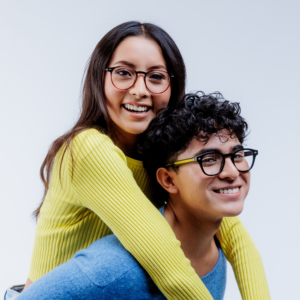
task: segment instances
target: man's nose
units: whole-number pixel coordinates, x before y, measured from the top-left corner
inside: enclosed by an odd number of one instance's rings
[[[224,167],[222,171],[219,175],[219,178],[224,179],[229,178],[227,179],[234,180],[239,176],[239,172],[232,161],[230,157],[226,157],[228,158],[225,158],[225,163]]]
[[[134,86],[129,89],[130,94],[137,97],[139,99],[143,98],[150,95],[150,92],[148,91],[146,86],[145,83],[144,75],[139,73],[136,81],[134,85]]]

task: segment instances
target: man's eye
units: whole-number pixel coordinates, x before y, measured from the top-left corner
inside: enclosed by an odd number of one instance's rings
[[[202,161],[202,165],[208,167],[206,166],[210,166],[215,164],[219,161],[214,157],[210,157],[206,158],[206,156]]]
[[[236,154],[234,157],[235,162],[236,161],[240,161],[243,160],[244,156],[245,155],[240,154]]]
[[[216,158],[210,157],[212,158],[207,158],[203,159],[203,162],[212,162],[216,161]]]

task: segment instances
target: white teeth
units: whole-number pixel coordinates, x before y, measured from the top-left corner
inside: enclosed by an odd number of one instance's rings
[[[147,111],[148,107],[139,106],[133,105],[135,106],[128,104],[126,104],[124,105],[126,109],[139,112]]]
[[[239,191],[239,187],[232,189],[227,189],[219,190],[217,191],[221,194],[234,194],[238,192]]]

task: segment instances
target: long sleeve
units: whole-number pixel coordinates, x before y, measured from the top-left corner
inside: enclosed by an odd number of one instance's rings
[[[227,259],[230,263],[233,269],[239,288],[243,300],[271,300],[267,281],[261,258],[259,252],[249,234],[238,217],[233,217],[231,218],[224,218],[217,234],[219,241]]]
[[[81,134],[73,145],[75,161],[74,168],[69,167],[69,172],[72,176],[72,187],[79,204],[90,209],[100,217],[119,239],[126,249],[134,256],[150,275],[156,284],[168,299],[213,299],[208,291],[191,266],[189,260],[185,258],[184,254],[180,247],[180,243],[176,238],[172,230],[160,213],[145,196],[136,183],[126,163],[126,158],[120,149],[116,147],[108,137],[97,133],[87,135]]]

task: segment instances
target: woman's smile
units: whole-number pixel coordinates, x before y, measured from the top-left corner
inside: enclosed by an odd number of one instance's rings
[[[131,103],[122,104],[121,107],[124,108],[130,117],[141,119],[142,118],[146,118],[152,108],[153,107],[147,104],[138,103],[130,102]]]

